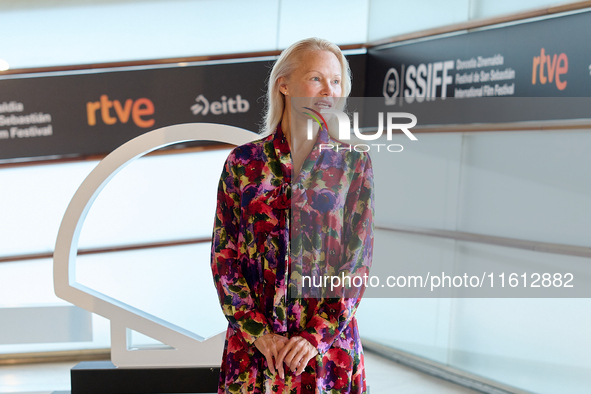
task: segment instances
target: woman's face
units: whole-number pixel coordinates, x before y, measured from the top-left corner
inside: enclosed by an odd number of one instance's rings
[[[291,102],[291,106],[295,108],[308,106],[319,112],[323,109],[333,108],[337,104],[338,98],[342,96],[341,71],[341,66],[337,58],[332,52],[319,50],[305,52],[300,56],[297,69],[292,73],[288,79],[282,77],[279,81],[279,87],[289,102],[293,97],[297,102]],[[287,102],[287,107],[291,107]]]

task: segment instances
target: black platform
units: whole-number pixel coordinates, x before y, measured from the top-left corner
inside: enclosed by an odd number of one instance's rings
[[[109,361],[91,361],[79,363],[71,369],[71,394],[129,394],[184,393],[217,393],[217,388],[220,368],[117,368]]]

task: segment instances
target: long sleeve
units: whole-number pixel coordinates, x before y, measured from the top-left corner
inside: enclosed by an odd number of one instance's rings
[[[340,296],[333,294],[334,298],[309,299],[308,302],[315,304],[316,308],[312,305],[307,306],[317,309],[317,313],[309,320],[305,328],[300,334],[312,344],[323,354],[329,349],[334,341],[349,324],[355,313],[363,294],[372,260],[373,242],[373,222],[374,208],[373,175],[370,157],[364,154],[364,159],[358,162],[350,183],[344,211],[342,254],[342,264],[337,272],[339,276],[344,275],[353,278],[358,277],[355,283],[364,278],[363,286],[358,287],[340,288]]]
[[[260,312],[246,279],[242,271],[242,266],[239,260],[240,250],[239,244],[240,238],[241,195],[237,175],[237,167],[235,157],[235,151],[232,151],[227,159],[222,172],[217,193],[217,206],[213,232],[211,256],[211,267],[220,302],[223,312],[234,330],[238,331],[246,342],[251,345],[260,337],[270,332],[270,327],[264,314]]]

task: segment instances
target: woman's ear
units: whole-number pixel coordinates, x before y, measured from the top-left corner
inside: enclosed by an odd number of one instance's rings
[[[279,88],[279,91],[284,95],[288,95],[288,91],[286,78],[284,77],[280,77],[277,82],[278,82],[277,84]]]

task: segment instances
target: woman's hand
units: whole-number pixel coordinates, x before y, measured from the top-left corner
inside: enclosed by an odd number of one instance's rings
[[[275,364],[274,366],[273,358],[278,359],[278,354],[288,342],[288,339],[280,335],[274,334],[266,334],[254,341],[254,344],[259,351],[264,355],[267,361],[268,366],[272,374],[276,374]]]
[[[302,373],[310,360],[318,354],[318,350],[307,340],[302,337],[297,336],[291,338],[283,348],[279,352],[278,356],[275,356],[277,368],[280,378],[285,379],[283,367],[283,361],[296,376]]]

